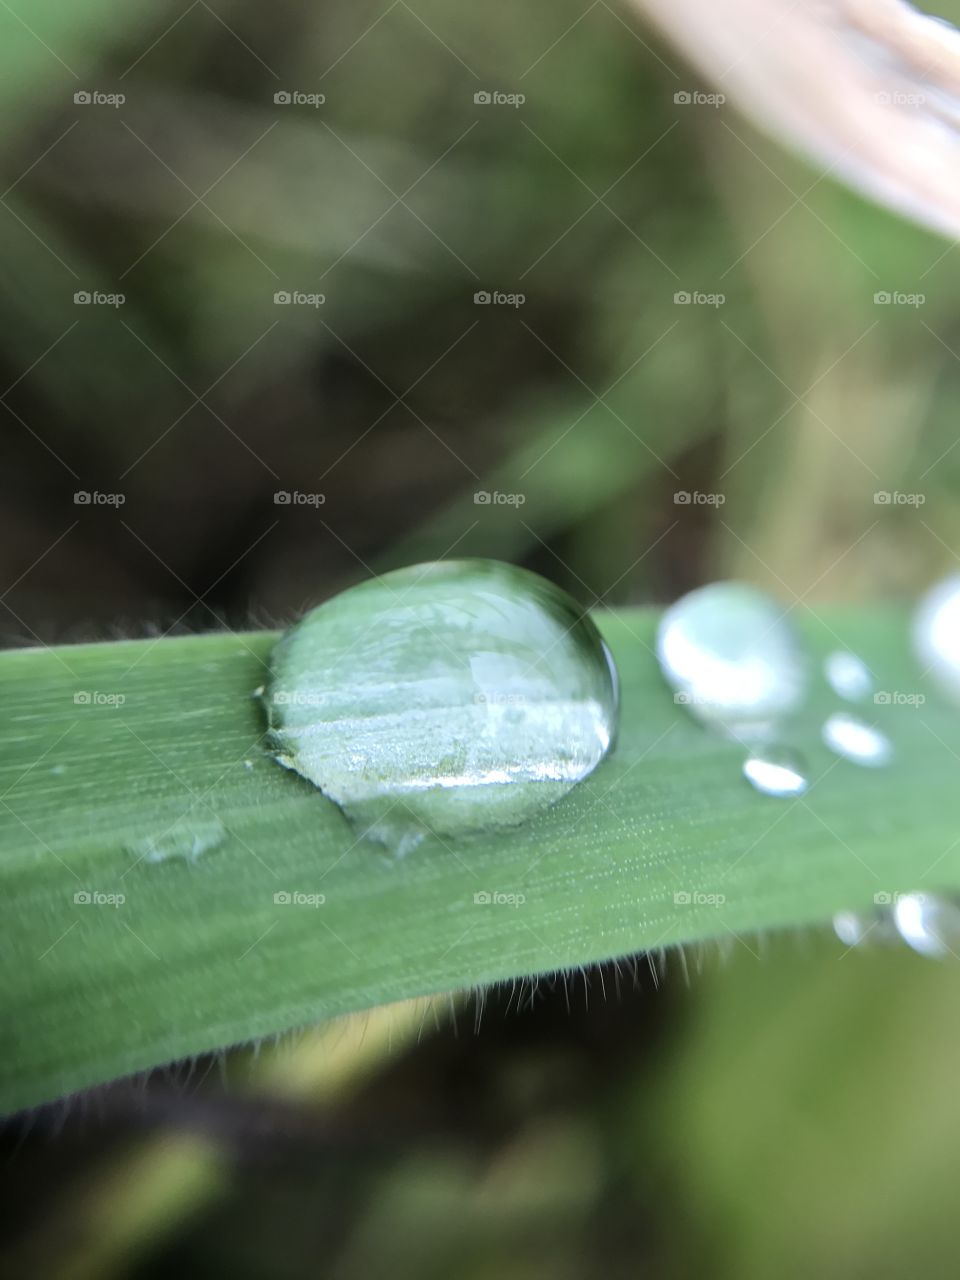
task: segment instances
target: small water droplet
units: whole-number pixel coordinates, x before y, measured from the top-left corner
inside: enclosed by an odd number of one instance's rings
[[[743,765],[743,774],[755,789],[764,794],[779,797],[800,796],[807,790],[809,785],[805,763],[799,753],[789,747],[763,746],[755,749],[748,755]]]
[[[893,759],[893,746],[889,738],[879,730],[860,719],[846,713],[835,713],[827,718],[822,727],[822,740],[831,751],[853,763],[868,767],[883,767]]]
[[[125,846],[128,853],[138,860],[154,864],[177,858],[193,863],[203,854],[217,847],[223,843],[227,835],[224,825],[217,819],[178,822],[160,833],[130,843]]]
[[[824,661],[824,672],[827,682],[836,694],[848,701],[862,701],[873,692],[875,685],[873,676],[866,664],[856,655],[847,651],[838,650],[830,653]]]
[[[782,606],[773,597],[746,584],[720,581],[688,593],[664,612],[658,632],[657,649],[663,674],[675,692],[676,700],[706,723],[738,736],[767,737],[780,721],[800,707],[810,682],[807,658]]]
[[[62,765],[55,765],[50,768],[50,773],[55,776],[60,776],[64,775],[66,771],[66,767]]]
[[[252,760],[247,759],[243,761],[243,767],[248,770],[253,769],[254,765]]]
[[[929,670],[945,690],[955,698],[960,698],[960,575],[952,575],[935,585],[920,601],[913,619],[913,640],[915,652],[925,671]]]
[[[949,899],[936,895],[917,892],[899,895],[893,910],[893,917],[900,935],[907,944],[920,954],[930,957],[942,957],[960,951],[960,907]]]
[[[563,591],[533,573],[493,561],[444,561],[403,569],[345,591],[308,614],[285,634],[273,651],[265,702],[275,760],[306,778],[337,803],[359,831],[401,853],[413,847],[429,832],[450,836],[519,824],[553,803],[594,770],[610,749],[617,721],[617,678],[611,657],[594,624]]]
[[[855,911],[847,910],[836,913],[832,920],[834,931],[839,940],[849,947],[857,947],[875,945],[886,945],[899,942],[900,937],[889,910],[878,909],[871,911]]]

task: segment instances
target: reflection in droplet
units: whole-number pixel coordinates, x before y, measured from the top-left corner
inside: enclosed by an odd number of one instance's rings
[[[612,659],[595,625],[566,593],[536,574],[494,561],[466,560],[415,566],[360,584],[310,612],[286,633],[271,653],[271,677],[264,697],[275,760],[306,778],[337,803],[359,832],[403,854],[430,832],[446,837],[515,825],[548,807],[594,770],[612,746],[618,714],[617,679]]]
[[[824,674],[830,686],[837,695],[849,701],[862,701],[874,691],[874,679],[868,667],[858,656],[848,651],[837,650],[830,653],[824,661]]]
[[[924,670],[929,670],[943,687],[956,698],[960,700],[960,575],[952,575],[934,586],[923,598],[917,608],[913,624],[913,640],[915,653]]]
[[[879,730],[858,718],[845,713],[835,713],[827,718],[822,727],[822,738],[826,746],[836,754],[853,763],[868,767],[881,767],[887,765],[893,757],[893,747],[891,741]]]
[[[942,957],[960,951],[960,907],[948,899],[937,895],[916,892],[900,895],[894,907],[894,921],[903,940],[920,954],[931,957]]]
[[[764,746],[750,752],[743,764],[743,774],[755,789],[764,794],[779,797],[799,796],[808,789],[809,783],[806,766],[799,753],[788,747]]]
[[[751,586],[735,582],[718,582],[688,593],[664,612],[658,631],[657,652],[665,678],[675,691],[676,700],[706,723],[738,736],[768,737],[780,720],[799,708],[809,685],[809,672],[806,657],[782,606],[774,598]]]

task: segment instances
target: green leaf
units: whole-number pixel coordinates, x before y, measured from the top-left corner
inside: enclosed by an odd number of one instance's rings
[[[819,687],[790,742],[808,756],[814,786],[800,800],[777,800],[755,793],[740,776],[741,750],[702,729],[672,699],[651,653],[656,615],[634,610],[596,615],[623,677],[619,744],[593,775],[541,816],[517,829],[445,842],[429,838],[402,859],[357,838],[332,801],[266,755],[262,707],[252,691],[264,681],[274,634],[221,635],[15,651],[0,655],[0,693],[6,713],[0,737],[0,850],[4,891],[0,927],[7,1051],[0,1062],[0,1107],[15,1109],[153,1065],[391,1000],[574,967],[630,953],[711,938],[751,938],[757,930],[822,922],[837,908],[871,903],[874,893],[960,886],[960,714],[920,681],[902,616],[878,612],[808,616],[801,625],[819,656],[843,642],[865,657],[883,690],[925,693],[924,705],[868,706],[866,714],[893,737],[898,757],[889,769],[865,770],[831,756],[819,742],[819,725],[836,700]],[[477,893],[506,896],[506,902],[475,903]],[[274,901],[277,894],[303,895],[303,903]]]

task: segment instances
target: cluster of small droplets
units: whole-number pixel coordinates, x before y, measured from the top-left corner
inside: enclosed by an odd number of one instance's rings
[[[741,771],[748,782],[762,794],[784,798],[801,796],[809,787],[808,769],[800,752],[779,738],[808,695],[811,683],[810,662],[785,610],[772,596],[745,584],[721,581],[686,594],[663,614],[658,634],[658,655],[662,671],[674,691],[675,700],[707,726],[741,743],[747,752]],[[828,749],[852,763],[868,767],[885,766],[893,757],[892,743],[880,729],[845,710],[828,715],[820,734]],[[823,673],[832,691],[846,701],[861,702],[874,691],[873,675],[857,655],[838,650],[827,657]]]
[[[842,911],[833,916],[833,929],[840,941],[849,947],[876,945],[905,944],[921,955],[931,958],[960,957],[960,906],[949,896],[916,891],[897,895],[877,894],[873,911]]]

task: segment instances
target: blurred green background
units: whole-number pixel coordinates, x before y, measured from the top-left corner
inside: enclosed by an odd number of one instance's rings
[[[660,603],[716,575],[744,576],[797,603],[910,598],[955,563],[960,521],[958,250],[860,200],[762,137],[732,109],[676,100],[707,85],[627,7],[571,0],[540,6],[395,3],[15,0],[0,5],[0,382],[4,447],[0,591],[7,645],[279,623],[372,571],[446,555],[494,555],[544,572],[588,605]],[[829,939],[801,937],[669,958],[659,986],[643,961],[498,993],[438,1007],[390,1010],[284,1045],[207,1061],[8,1123],[3,1133],[9,1274],[52,1277],[197,1275],[366,1277],[899,1276],[952,1273],[957,974],[899,953],[849,954]]]

